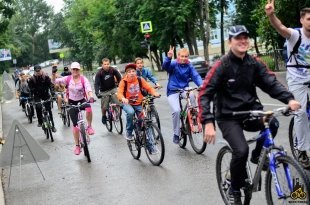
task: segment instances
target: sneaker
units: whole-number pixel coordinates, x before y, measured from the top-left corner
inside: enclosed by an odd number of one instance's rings
[[[90,126],[88,126],[87,131],[88,136],[89,135],[93,135],[95,133],[92,127]]]
[[[125,136],[126,140],[130,141],[134,139],[134,136],[131,134],[127,133]]]
[[[258,164],[259,158],[259,154],[257,157],[257,153],[256,155],[255,150],[253,150],[251,156],[250,161],[254,164]],[[267,171],[269,167],[269,160],[267,157],[266,160],[264,164],[262,169],[263,171]]]
[[[179,140],[179,136],[174,134],[173,138],[173,142],[176,144],[179,144],[180,138]]]
[[[310,169],[310,161],[308,155],[307,157],[307,152],[305,151],[299,151],[298,159],[299,163],[304,167],[302,168],[309,169]]]
[[[81,153],[81,149],[79,145],[76,145],[74,150],[74,154],[77,155],[79,155]]]
[[[38,127],[42,127],[42,123],[38,123],[37,126]]]
[[[227,197],[231,205],[242,205],[241,198],[241,194],[240,190],[238,191],[232,190],[231,186],[227,191]]]
[[[52,130],[52,132],[56,133],[55,132],[57,131],[55,127],[53,125]]]
[[[102,122],[105,126],[107,122],[107,117],[106,116],[102,116]]]
[[[147,146],[147,148],[148,152],[152,155],[158,154],[159,152],[158,148],[156,147],[158,146],[151,145],[151,144]]]

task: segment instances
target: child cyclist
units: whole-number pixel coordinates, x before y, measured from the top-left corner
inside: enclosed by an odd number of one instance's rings
[[[123,110],[125,111],[126,115],[126,139],[128,140],[132,140],[133,138],[132,131],[133,133],[133,119],[135,112],[138,116],[139,115],[142,109],[142,105],[141,105],[143,97],[143,95],[141,91],[141,89],[145,89],[148,93],[156,97],[157,97],[161,96],[142,78],[141,79],[141,87],[140,89],[140,84],[137,75],[136,69],[136,65],[134,64],[128,64],[125,68],[126,75],[124,77],[120,82],[118,91],[117,95],[118,99],[122,101],[123,105]]]
[[[67,93],[68,103],[72,105],[76,105],[80,103],[86,102],[88,98],[90,103],[93,103],[94,101],[93,95],[90,83],[86,77],[80,74],[80,65],[78,62],[72,62],[71,67],[72,76],[66,76],[61,78],[57,78],[55,81],[56,84],[66,84],[67,88]],[[74,154],[79,155],[81,151],[79,144],[79,129],[77,128],[78,114],[78,110],[73,108],[69,111],[73,126],[73,134],[76,145],[74,149]],[[86,130],[89,135],[93,135],[94,131],[91,125],[92,121],[92,110],[90,105],[87,105],[81,109],[86,109],[87,130]]]

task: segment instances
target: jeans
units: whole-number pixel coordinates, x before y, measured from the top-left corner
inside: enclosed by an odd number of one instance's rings
[[[132,135],[133,129],[134,128],[133,121],[134,114],[139,115],[142,110],[142,106],[141,105],[137,105],[123,104],[123,109],[126,114],[126,127],[127,135]]]

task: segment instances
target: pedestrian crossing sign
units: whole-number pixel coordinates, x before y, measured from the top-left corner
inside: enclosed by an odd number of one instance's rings
[[[142,33],[147,33],[152,32],[152,25],[151,21],[143,21],[145,22],[140,22],[141,30]]]

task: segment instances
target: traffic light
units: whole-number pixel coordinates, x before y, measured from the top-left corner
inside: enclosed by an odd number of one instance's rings
[[[140,42],[140,46],[143,48],[148,49],[148,43],[144,38],[144,40]]]
[[[143,36],[145,37],[145,40],[149,46],[150,43],[150,39],[151,35],[148,33],[147,33]]]

